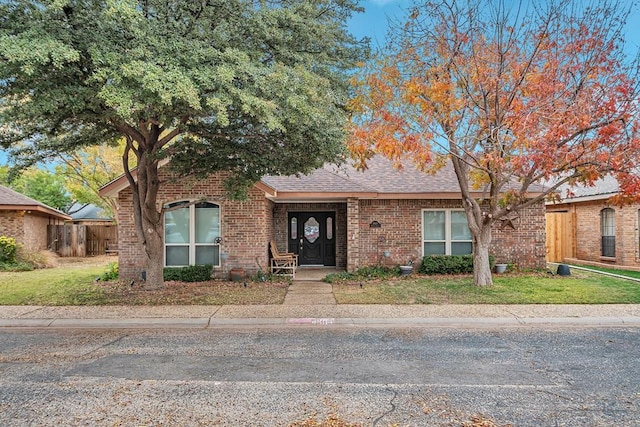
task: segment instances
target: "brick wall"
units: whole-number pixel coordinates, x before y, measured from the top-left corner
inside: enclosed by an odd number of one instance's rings
[[[47,250],[47,226],[49,223],[49,218],[41,216],[26,214],[24,217],[24,238],[23,242],[25,249],[33,251]]]
[[[411,259],[419,262],[422,256],[422,209],[461,209],[462,205],[460,200],[360,200],[359,205],[348,211],[349,223],[357,221],[356,227],[360,233],[357,258],[349,259],[349,270],[366,265],[378,264],[391,265],[404,264]],[[541,203],[524,211],[514,222],[516,229],[493,227],[491,253],[501,262],[512,262],[523,268],[545,268],[545,227],[544,204]],[[374,220],[381,224],[381,228],[371,228],[370,225]],[[389,257],[384,256],[385,251],[389,251]]]
[[[604,262],[624,266],[640,267],[639,252],[640,238],[638,230],[638,220],[640,205],[636,204],[623,206],[610,205],[602,201],[591,201],[587,202],[577,203],[566,207],[573,215],[575,227],[574,238],[575,238],[576,256],[579,260],[583,260],[595,262]],[[601,257],[601,211],[604,207],[614,209],[615,215],[615,258]],[[555,211],[561,207],[554,207]]]
[[[32,251],[47,250],[47,226],[50,222],[48,217],[44,216],[27,213],[23,211],[0,211],[0,236],[14,237],[25,249]]]
[[[260,265],[266,268],[268,246],[272,225],[270,202],[264,198],[264,193],[254,187],[250,191],[246,201],[231,201],[226,198],[221,185],[225,175],[217,174],[204,179],[175,179],[166,171],[160,170],[160,177],[164,182],[157,197],[160,205],[182,200],[205,199],[220,206],[221,228],[222,241],[219,253],[228,255],[227,259],[221,261],[221,266],[214,269],[214,275],[227,278],[230,268],[244,268],[248,274],[256,274]],[[124,279],[139,279],[141,271],[145,269],[145,252],[137,237],[133,215],[132,191],[128,188],[120,192],[119,199],[120,208],[118,214],[119,219],[118,232],[120,277]]]
[[[24,219],[25,213],[22,211],[4,211],[0,211],[0,236],[12,237],[21,244],[24,244]]]

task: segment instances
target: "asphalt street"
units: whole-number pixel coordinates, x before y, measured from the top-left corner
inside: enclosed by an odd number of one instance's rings
[[[94,426],[284,426],[317,414],[318,420],[336,411],[343,420],[368,426],[460,426],[478,414],[502,426],[638,426],[640,418],[640,329],[633,327],[576,327],[530,326],[519,328],[485,328],[343,327],[315,324],[296,327],[189,329],[28,329],[0,329],[0,425],[7,426]]]

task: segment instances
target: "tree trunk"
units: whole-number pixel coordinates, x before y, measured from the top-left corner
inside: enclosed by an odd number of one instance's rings
[[[474,236],[473,253],[474,286],[488,286],[493,285],[491,269],[489,258],[489,249],[491,241],[491,222],[487,223],[483,223],[480,228],[480,232]]]
[[[144,246],[146,254],[146,280],[143,288],[150,290],[155,290],[164,288],[163,268],[164,248],[162,235],[160,231],[162,224],[153,224],[147,220],[143,220],[143,227],[145,238],[145,244]]]

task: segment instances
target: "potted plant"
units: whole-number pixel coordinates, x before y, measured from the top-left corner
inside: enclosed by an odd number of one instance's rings
[[[495,273],[500,274],[504,273],[507,271],[508,265],[507,263],[496,263],[494,269],[495,269]]]

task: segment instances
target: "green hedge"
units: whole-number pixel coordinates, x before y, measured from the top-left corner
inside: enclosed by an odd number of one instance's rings
[[[424,257],[423,257],[419,272],[423,274],[433,275],[434,274],[468,274],[473,273],[473,255],[429,255]],[[490,264],[492,268],[494,264],[494,257],[490,255]]]
[[[17,252],[18,248],[18,244],[14,238],[5,236],[0,236],[0,263],[7,263],[11,264],[16,262]]]
[[[170,267],[164,268],[163,273],[164,280],[170,281],[195,282],[199,282],[211,280],[212,276],[212,265],[194,265],[196,266],[178,267]]]

